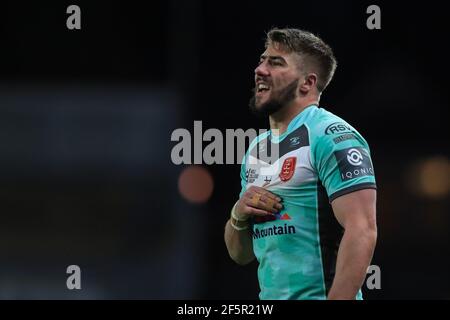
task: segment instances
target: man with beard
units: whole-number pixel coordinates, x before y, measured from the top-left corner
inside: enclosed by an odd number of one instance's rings
[[[342,119],[320,107],[318,99],[332,78],[336,67],[336,61],[331,48],[318,37],[308,32],[296,29],[273,29],[267,35],[265,50],[255,71],[255,90],[249,106],[253,112],[269,117],[270,130],[259,136],[251,143],[242,163],[241,174],[242,190],[239,199],[232,208],[230,217],[225,226],[225,241],[230,257],[239,264],[246,265],[256,257],[259,263],[258,274],[261,299],[362,299],[361,288],[371,261],[377,238],[376,217],[376,187],[373,167],[367,142],[355,129]],[[273,150],[268,158],[261,154]]]

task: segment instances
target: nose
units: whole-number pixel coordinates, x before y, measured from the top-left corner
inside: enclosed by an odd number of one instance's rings
[[[267,76],[270,74],[265,61],[258,65],[254,71],[256,76],[266,77]]]

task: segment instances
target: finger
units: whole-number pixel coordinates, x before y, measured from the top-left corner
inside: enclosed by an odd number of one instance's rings
[[[269,212],[271,213],[275,213],[279,211],[272,206],[270,206],[260,200],[260,195],[257,193],[255,193],[255,196],[250,199],[246,199],[246,200],[245,204],[250,207],[251,207],[264,210]]]
[[[278,211],[282,209],[283,208],[283,204],[280,203],[275,201],[275,200],[269,198],[267,202],[266,201],[266,205],[269,207],[272,207],[278,210]]]
[[[261,196],[260,201],[261,201],[267,205],[265,206],[272,208],[277,208],[275,209],[281,210],[283,207],[283,205],[276,200],[269,196],[265,194]]]
[[[280,202],[282,199],[278,196],[264,188],[257,187],[254,191],[262,195],[264,195],[278,202]]]
[[[244,193],[245,203],[246,205],[266,210],[272,212],[277,212],[283,208],[283,205],[278,202],[282,199],[269,191],[265,189],[260,187],[252,186]]]
[[[272,215],[274,214],[265,210],[259,209],[252,207],[249,206],[247,209],[249,210],[249,214],[257,216],[263,216]]]

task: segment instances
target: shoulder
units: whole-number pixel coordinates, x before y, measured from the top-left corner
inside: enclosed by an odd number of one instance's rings
[[[317,108],[310,118],[307,124],[311,135],[314,138],[325,136],[331,136],[356,131],[349,123],[340,117],[330,112],[323,108]]]
[[[325,142],[328,141],[336,144],[343,141],[352,139],[361,140],[361,142],[366,143],[366,142],[358,130],[345,120],[323,108],[317,108],[316,112],[312,115],[307,124],[310,134],[311,143],[313,144],[321,141]]]
[[[322,108],[319,108],[314,116],[310,120],[308,124],[309,128],[311,144],[311,149],[313,162],[328,158],[331,155],[337,153],[341,153],[346,150],[350,150],[353,148],[361,148],[365,150],[370,154],[369,146],[367,142],[359,132],[349,123],[340,117]]]

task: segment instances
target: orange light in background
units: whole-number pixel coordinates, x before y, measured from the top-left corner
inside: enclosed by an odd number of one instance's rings
[[[212,194],[213,190],[213,179],[211,175],[207,169],[201,166],[191,165],[184,169],[181,173],[179,177],[178,184],[179,191],[182,197],[186,200],[192,203],[204,203],[208,201]]]
[[[449,177],[450,179],[450,162],[446,157],[440,156],[436,156],[421,161],[413,165],[408,172],[408,184],[410,188],[414,193],[430,198],[437,199],[445,197],[449,194],[450,188]]]
[[[448,194],[450,185],[449,186],[449,181],[450,165],[448,159],[444,157],[436,157],[426,160],[422,165],[420,174],[421,188],[423,193],[427,196],[434,198],[439,198],[444,197]]]

